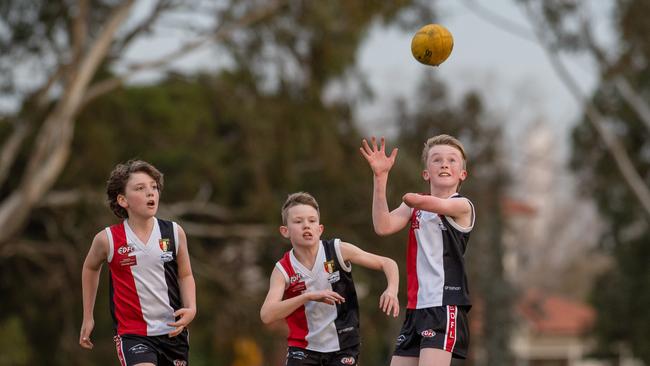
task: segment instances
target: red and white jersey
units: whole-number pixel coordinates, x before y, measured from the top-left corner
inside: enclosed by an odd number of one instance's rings
[[[178,228],[176,223],[157,219],[147,243],[143,243],[128,225],[127,220],[105,229],[108,237],[109,247],[108,259],[110,275],[110,306],[117,335],[130,334],[144,336],[155,336],[169,333],[175,329],[166,324],[176,321],[173,312],[182,307],[178,278],[178,273],[176,257],[178,249]]]
[[[358,303],[351,273],[351,264],[343,261],[339,238],[320,242],[317,256],[312,269],[308,269],[297,260],[292,250],[286,253],[276,266],[284,276],[286,285],[283,299],[292,298],[305,292],[327,290],[335,291],[345,298],[345,302],[336,306],[314,301],[309,301],[289,315],[286,320],[289,327],[288,346],[298,347],[319,352],[329,352],[338,351],[359,344],[359,326]]]
[[[464,263],[464,256],[470,233],[474,224],[474,208],[472,203],[468,200],[472,209],[472,219],[469,227],[462,227],[451,218],[431,212],[413,209],[411,217],[407,249],[407,309],[419,309],[447,305],[471,305]],[[456,193],[451,198],[467,199]]]

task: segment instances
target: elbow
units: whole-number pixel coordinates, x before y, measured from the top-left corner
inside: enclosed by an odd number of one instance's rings
[[[262,322],[266,325],[267,325],[271,324],[274,320],[271,316],[267,310],[266,312],[263,308],[260,312],[260,318]]]
[[[391,234],[391,232],[387,229],[383,227],[381,227],[375,226],[374,229],[375,233],[380,236],[387,236]]]

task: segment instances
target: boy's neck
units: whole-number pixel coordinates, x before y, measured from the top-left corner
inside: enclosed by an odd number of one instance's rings
[[[143,218],[135,216],[128,216],[127,220],[129,227],[135,231],[143,231],[148,232],[153,228],[155,217],[151,217]]]
[[[457,190],[453,187],[435,187],[431,186],[430,189],[431,195],[438,198],[442,198],[445,199],[450,197],[456,193],[457,193]]]
[[[319,245],[314,245],[310,246],[293,246],[293,253],[296,258],[302,265],[311,270],[313,267],[317,257],[319,249]],[[321,242],[319,240],[318,244]]]

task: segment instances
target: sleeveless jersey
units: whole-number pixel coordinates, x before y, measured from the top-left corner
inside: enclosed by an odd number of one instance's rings
[[[167,334],[174,329],[166,324],[175,321],[173,312],[182,307],[178,280],[177,257],[178,230],[177,223],[155,219],[153,229],[147,243],[142,243],[129,226],[127,220],[105,229],[108,237],[109,247],[108,259],[110,276],[109,283],[110,290],[109,295],[111,313],[116,334],[121,335],[128,334],[144,336],[154,336]]]
[[[474,221],[474,207],[470,200],[472,220],[469,227],[462,227],[451,218],[424,210],[413,209],[410,222],[407,250],[407,309],[419,309],[447,305],[471,305],[464,263],[464,255]],[[458,193],[450,198],[463,198]]]
[[[333,290],[345,298],[345,302],[336,306],[314,301],[310,301],[297,309],[285,319],[289,327],[288,346],[298,347],[319,352],[333,352],[359,344],[359,325],[358,302],[351,272],[351,264],[343,262],[339,238],[320,242],[317,257],[311,270],[303,266],[296,258],[292,250],[286,253],[276,266],[284,276],[286,284],[283,299],[292,298],[305,292],[327,290]]]

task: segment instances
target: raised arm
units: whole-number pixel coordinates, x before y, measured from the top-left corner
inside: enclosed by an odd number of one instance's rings
[[[309,301],[316,301],[334,305],[346,301],[343,297],[336,292],[327,290],[312,292],[305,292],[298,296],[282,300],[285,287],[285,278],[276,266],[271,274],[269,290],[260,311],[260,317],[264,324],[269,324],[275,321],[283,319],[287,317],[302,305]]]
[[[399,302],[398,298],[399,274],[398,267],[395,261],[389,258],[373,254],[365,251],[350,243],[341,242],[340,246],[341,254],[344,260],[368,268],[376,270],[382,270],[386,276],[387,282],[387,287],[380,297],[379,305],[380,309],[388,315],[392,315],[396,318],[399,314]]]
[[[196,316],[196,294],[195,281],[192,273],[186,235],[182,228],[178,225],[178,230],[179,244],[177,257],[178,271],[178,280],[181,294],[182,304],[182,308],[174,312],[174,316],[178,318],[175,322],[167,324],[176,328],[176,329],[169,333],[169,336],[176,336],[182,332]]]
[[[461,226],[468,227],[472,226],[472,206],[466,198],[439,198],[434,196],[417,194],[418,193],[408,193],[403,196],[403,203],[409,207],[439,214],[450,217]]]
[[[82,270],[82,294],[83,318],[80,333],[79,343],[82,348],[92,349],[94,345],[90,340],[90,336],[94,328],[94,308],[99,281],[102,263],[107,259],[109,249],[107,233],[103,230],[94,237],[89,251],[84,262]]]
[[[359,151],[369,164],[373,172],[373,195],[372,214],[374,230],[379,235],[388,235],[396,232],[405,227],[410,218],[410,209],[405,205],[401,205],[396,209],[391,212],[388,207],[386,193],[387,182],[389,172],[394,164],[398,152],[398,148],[394,148],[389,156],[386,155],[385,146],[385,140],[382,136],[379,147],[377,144],[376,138],[372,136],[370,146],[364,138]]]

